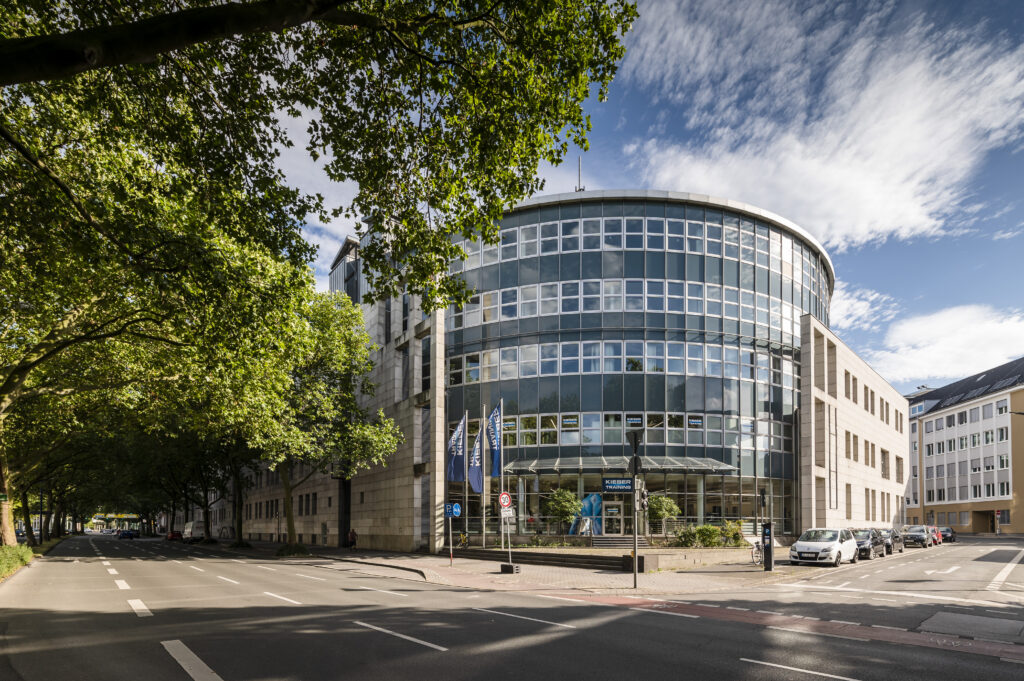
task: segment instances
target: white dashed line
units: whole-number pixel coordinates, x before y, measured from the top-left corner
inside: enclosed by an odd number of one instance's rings
[[[699,616],[691,614],[673,612],[665,610],[642,608],[630,608],[630,610],[638,611],[648,613],[654,613],[674,616],[695,619],[699,618]]]
[[[224,581],[234,584],[240,584],[239,582],[229,578],[222,576],[218,576],[218,578]]]
[[[571,629],[575,629],[576,627],[572,625],[564,624],[513,614],[481,608],[473,608],[473,610],[520,619]],[[647,611],[645,609],[631,608],[633,610],[638,610]]]
[[[364,586],[357,587],[364,590],[369,590],[377,592],[389,594],[402,597],[407,597],[408,594],[398,592],[390,591]]]
[[[128,603],[138,617],[147,617],[152,616],[152,612],[146,607],[142,600],[134,599],[129,599]]]
[[[118,573],[118,571],[116,569],[112,568],[107,568],[108,574],[115,575],[119,574]]]
[[[301,603],[297,601],[269,592],[264,592],[264,594],[296,605],[301,605]]]
[[[196,566],[189,566],[190,568],[201,572],[205,572],[205,570]]]
[[[367,628],[384,633],[443,652],[447,651],[448,649],[425,641],[401,634],[396,632],[372,625],[358,621],[354,621],[354,624]]]
[[[269,567],[260,565],[257,565],[256,567],[267,570],[272,571],[276,571],[276,569],[274,568]]]
[[[851,625],[859,626],[861,624],[857,622],[856,622],[840,620],[830,620],[831,622],[836,623]]]
[[[131,588],[127,583],[126,581],[122,580],[115,580],[115,583],[119,589],[123,590],[127,590]]]
[[[328,581],[324,578],[313,576],[308,575],[300,573],[295,573],[296,576],[298,576],[319,581]]]
[[[742,661],[750,663],[763,665],[793,671],[845,681],[858,681],[852,678],[829,674],[825,673],[773,663],[745,658],[738,658]]]
[[[160,643],[194,681],[224,681],[219,676],[179,640],[163,641]]]
[[[882,625],[870,625],[875,628],[892,630],[901,631],[907,631],[906,628],[890,626]]]

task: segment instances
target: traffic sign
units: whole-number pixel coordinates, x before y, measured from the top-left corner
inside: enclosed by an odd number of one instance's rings
[[[7,494],[0,494],[0,502],[3,502],[8,501],[8,497]]]
[[[510,507],[512,503],[512,499],[510,493],[502,491],[499,496],[499,503],[501,507],[506,508]]]
[[[453,507],[453,503],[445,503],[444,507],[445,518],[449,518],[454,517]]]
[[[500,510],[501,514],[501,518],[514,518],[515,512],[513,508],[509,506],[503,506]]]
[[[458,503],[452,503],[452,515],[455,517],[461,517],[461,505]]]

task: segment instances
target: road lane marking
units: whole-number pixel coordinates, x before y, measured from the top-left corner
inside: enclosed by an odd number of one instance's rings
[[[174,559],[172,559],[172,562],[179,564],[182,564],[182,561]]]
[[[839,584],[837,588],[841,588],[846,586],[851,583],[848,581],[845,582],[841,584]]]
[[[855,625],[859,627],[860,623],[856,622],[840,620],[830,620],[831,622],[850,625]]]
[[[390,591],[364,586],[359,586],[360,589],[369,590],[377,592],[389,594],[402,597],[407,597],[408,594],[398,592]]]
[[[923,598],[936,600],[951,601],[961,603],[968,603],[978,605],[991,606],[998,603],[976,599],[970,599],[948,596],[935,595],[926,593],[863,589],[850,587],[844,588],[823,585],[794,583],[789,586],[798,588],[809,589],[836,590],[848,592],[855,592],[869,594],[888,595],[906,598]]]
[[[810,635],[834,638],[864,642],[866,642],[870,639],[839,635],[800,629],[775,626],[769,626],[766,628],[770,629],[790,632]]]
[[[295,573],[296,576],[304,577],[304,578],[316,580],[321,581],[328,581],[324,578],[313,576],[308,575],[300,573]]]
[[[713,604],[701,603],[695,603],[694,605],[705,607],[713,608],[717,608],[721,607],[721,606]]]
[[[876,628],[892,630],[901,631],[907,631],[906,628],[891,626],[883,625],[879,625],[875,624],[870,626]]]
[[[579,599],[575,599],[566,597],[556,596],[541,594],[533,594],[538,597],[559,600],[575,602],[584,603],[590,603],[590,601]]]
[[[763,661],[746,658],[739,658],[741,661],[794,671],[808,674],[846,681],[857,681],[857,679],[820,672],[799,668]]]
[[[115,580],[115,584],[117,585],[119,589],[123,590],[127,590],[131,588],[130,587],[125,580]]]
[[[189,676],[195,681],[223,681],[222,677],[218,675],[186,646],[179,640],[161,641],[162,645]]]
[[[297,605],[301,605],[301,603],[297,601],[269,592],[262,592],[266,595]]]
[[[272,571],[276,571],[276,569],[274,568],[269,567],[260,565],[257,565],[258,568]]]
[[[738,607],[732,606],[727,606],[726,610],[727,609],[729,610],[744,611],[749,611],[749,608]]]
[[[229,559],[232,560],[234,562],[245,564],[245,561],[244,561],[240,559]]]
[[[758,613],[763,614],[776,615],[780,616],[784,613],[774,611],[758,610],[757,611]]]
[[[360,626],[374,630],[406,640],[434,649],[445,653],[448,649],[444,647],[386,629],[359,621],[354,621],[354,623]]]
[[[572,625],[565,624],[538,619],[509,613],[481,608],[472,608],[473,610],[520,619],[556,626],[566,628],[575,629],[576,627]],[[638,610],[638,608],[630,608],[633,610]]]
[[[205,572],[205,570],[196,566],[190,566],[192,565],[188,566],[192,569],[202,572]]]
[[[1001,661],[1015,663],[1020,664],[1024,664],[1024,660],[1013,659],[1009,658],[1000,658]]]
[[[218,576],[218,578],[227,582],[238,585],[240,582],[234,580],[223,576]]]
[[[117,570],[113,568],[107,568],[108,574],[115,575],[119,574]]]
[[[700,616],[691,614],[674,612],[666,610],[649,608],[629,608],[631,610],[648,613],[656,613],[681,617],[695,619],[701,618]]]
[[[994,591],[999,590],[1018,562],[1019,564],[1024,557],[1024,550],[1021,550],[997,575],[993,580],[986,588],[987,590]]]
[[[142,600],[136,599],[129,599],[128,603],[138,617],[147,617],[152,616],[152,612],[146,607]]]

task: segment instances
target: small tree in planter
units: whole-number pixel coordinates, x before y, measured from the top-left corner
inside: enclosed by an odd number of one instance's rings
[[[544,514],[558,521],[560,534],[565,523],[570,523],[582,511],[582,503],[574,492],[564,488],[559,488],[552,493],[544,503]]]
[[[651,495],[648,500],[648,508],[647,513],[648,519],[652,524],[666,518],[678,516],[681,512],[676,502],[667,496],[661,495]]]

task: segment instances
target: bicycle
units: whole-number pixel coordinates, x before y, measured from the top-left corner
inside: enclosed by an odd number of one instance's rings
[[[763,564],[764,555],[763,554],[763,547],[760,541],[756,541],[751,550],[751,560],[754,565],[759,565]]]
[[[468,536],[464,533],[460,532],[458,536],[458,540],[454,548],[465,548],[469,546],[469,540]]]

